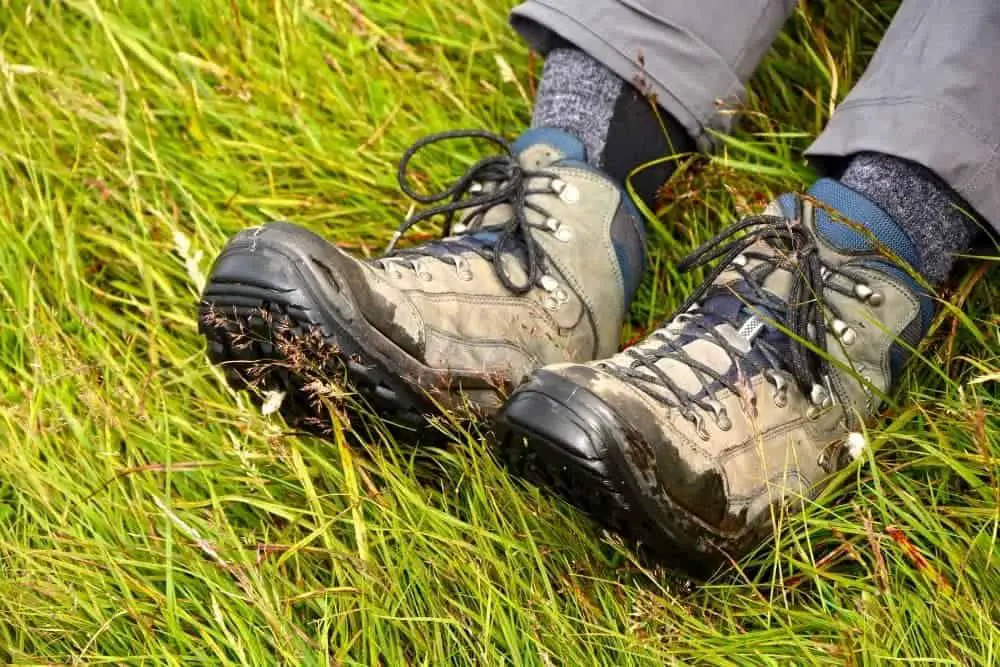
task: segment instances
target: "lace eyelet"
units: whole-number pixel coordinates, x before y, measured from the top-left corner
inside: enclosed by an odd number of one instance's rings
[[[812,406],[818,409],[829,407],[833,402],[833,398],[829,390],[821,384],[814,384],[811,389],[809,398]]]
[[[884,299],[882,294],[877,292],[873,291],[871,287],[863,283],[857,283],[853,290],[856,297],[872,306],[877,307],[881,305]]]
[[[421,272],[417,274],[420,279],[425,282],[429,282],[433,280],[433,275],[428,272]]]
[[[387,274],[392,280],[402,280],[404,276],[402,271],[393,263],[381,260],[374,263],[374,266]]]
[[[724,412],[719,415],[716,421],[717,425],[721,431],[726,432],[730,431],[733,427],[733,423],[725,412]]]
[[[559,308],[559,304],[554,298],[550,297],[546,297],[543,301],[543,306],[548,310],[553,311]]]
[[[851,345],[856,341],[857,337],[856,331],[850,327],[847,323],[839,319],[834,319],[831,324],[832,331],[840,340],[845,345]]]
[[[564,289],[560,288],[553,291],[553,297],[560,305],[569,302],[569,295]]]
[[[560,179],[556,178],[551,181],[551,188],[566,204],[574,204],[579,202],[580,198],[580,192],[576,187]]]
[[[541,277],[539,281],[540,287],[547,292],[552,292],[558,288],[558,282],[556,278],[550,275],[546,274]]]
[[[572,237],[572,232],[569,227],[565,225],[561,225],[553,234],[555,238],[559,241],[564,243],[570,241]]]
[[[705,425],[705,418],[693,410],[688,409],[686,412],[682,412],[681,415],[695,427],[695,430],[701,440],[708,441],[711,437]]]

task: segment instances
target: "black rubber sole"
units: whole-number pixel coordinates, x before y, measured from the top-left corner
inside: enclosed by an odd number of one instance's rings
[[[418,374],[417,362],[396,358],[390,361],[373,346],[378,337],[357,310],[344,280],[337,280],[336,266],[346,258],[321,237],[294,225],[278,222],[242,232],[232,239],[215,262],[199,306],[199,332],[206,338],[209,360],[223,368],[228,382],[237,390],[247,390],[261,404],[269,391],[285,392],[279,410],[289,426],[315,433],[329,433],[332,422],[331,412],[353,403],[403,427],[420,428],[426,424],[426,415],[434,409],[430,401],[401,379],[410,373]]]
[[[552,492],[585,513],[601,526],[620,535],[633,544],[644,557],[680,566],[695,575],[706,576],[718,567],[718,561],[695,552],[689,540],[670,529],[662,517],[656,517],[640,494],[637,483],[624,459],[629,429],[599,397],[561,376],[543,370],[536,373],[512,395],[497,419],[497,429],[500,461],[516,476]]]

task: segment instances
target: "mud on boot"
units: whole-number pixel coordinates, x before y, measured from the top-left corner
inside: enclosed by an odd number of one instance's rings
[[[927,331],[933,311],[929,295],[911,275],[921,268],[913,244],[889,216],[855,192],[832,180],[821,180],[806,197],[784,195],[761,215],[749,217],[703,245],[681,264],[691,266],[720,261],[677,314],[639,344],[600,362],[556,365],[539,371],[512,396],[499,418],[504,457],[516,471],[551,488],[604,525],[669,556],[705,569],[739,559],[774,532],[772,518],[814,494],[822,480],[858,455],[863,423],[874,417],[911,352]]]
[[[644,233],[640,216],[619,186],[585,162],[584,147],[574,136],[555,130],[536,128],[511,145],[490,133],[470,131],[432,135],[409,148],[400,165],[400,185],[409,196],[428,207],[402,224],[384,256],[373,260],[357,259],[310,231],[281,221],[238,233],[214,263],[199,309],[199,324],[213,362],[222,365],[237,388],[286,392],[281,412],[295,425],[322,431],[329,427],[321,397],[349,410],[365,404],[384,418],[416,427],[440,409],[469,409],[475,415],[491,416],[526,375],[549,363],[587,361],[612,354],[617,347],[623,319],[645,263]],[[427,145],[458,138],[481,139],[496,145],[500,152],[479,161],[446,190],[428,195],[413,191],[407,174],[411,158]],[[444,218],[444,238],[402,250],[394,245],[412,226],[434,217]]]

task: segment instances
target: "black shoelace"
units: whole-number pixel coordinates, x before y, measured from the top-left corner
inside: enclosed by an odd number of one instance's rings
[[[780,390],[784,381],[779,372],[786,370],[814,404],[823,404],[831,397],[824,378],[828,370],[826,335],[828,314],[834,322],[841,320],[838,311],[822,299],[824,288],[860,299],[872,296],[871,290],[859,283],[848,289],[837,276],[854,283],[849,276],[822,263],[814,237],[807,228],[783,217],[759,215],[745,218],[700,246],[680,262],[678,268],[686,271],[721,259],[681,308],[671,322],[682,329],[688,341],[694,336],[707,338],[724,350],[743,377],[762,371]],[[697,407],[715,414],[717,419],[728,421],[719,403],[710,398],[712,380],[737,395],[745,395],[734,380],[694,358],[683,349],[683,343],[667,334],[668,325],[651,335],[660,345],[654,348],[631,348],[625,352],[632,360],[629,367],[611,365],[608,370],[642,388],[652,396],[680,409],[684,416],[700,423],[692,408]],[[726,321],[738,331],[747,322],[701,311],[701,305],[719,294],[740,299],[749,313],[766,313],[771,326],[787,329],[788,350],[783,351],[762,336],[754,336],[750,350],[761,353],[758,358],[734,346],[713,327]],[[673,359],[687,366],[698,377],[704,391],[696,395],[684,390],[656,364],[663,359]],[[763,289],[764,279],[779,269],[789,270],[794,277],[787,300],[780,299]],[[743,278],[735,285],[714,285],[715,280],[726,270],[736,270]],[[765,252],[749,250],[758,241],[765,241],[771,250]],[[760,260],[749,271],[745,267],[749,259]],[[671,395],[664,394],[659,388],[666,388]]]
[[[545,216],[546,212],[528,199],[531,194],[551,194],[551,189],[527,187],[529,180],[535,178],[557,179],[556,175],[545,171],[524,169],[518,162],[511,145],[498,135],[481,130],[461,130],[432,134],[414,143],[402,156],[398,169],[398,178],[401,189],[408,197],[422,204],[437,204],[414,214],[401,224],[387,247],[384,256],[433,257],[446,261],[449,255],[472,251],[491,261],[502,284],[513,293],[522,294],[532,289],[544,273],[544,251],[532,235],[527,210],[533,210]],[[499,147],[502,153],[483,158],[473,165],[451,185],[437,192],[422,194],[413,189],[409,176],[409,165],[414,156],[423,149],[434,144],[455,139],[483,139]],[[397,250],[395,246],[399,239],[416,224],[439,215],[445,216],[442,240],[414,248]],[[503,263],[505,254],[521,258],[526,277],[522,284],[515,283]],[[485,216],[492,208],[509,203],[512,212],[510,218],[500,225],[483,225]],[[464,212],[463,229],[453,234],[453,221],[457,212]],[[497,234],[495,238],[474,235],[483,231]]]

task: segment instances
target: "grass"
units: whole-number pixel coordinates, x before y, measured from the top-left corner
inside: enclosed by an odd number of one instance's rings
[[[378,252],[408,208],[395,183],[395,161],[407,145],[428,132],[471,126],[515,135],[527,120],[540,65],[504,25],[510,2],[421,0],[148,0],[144,2],[0,0],[0,664],[524,664],[997,664],[1000,660],[1000,485],[1000,283],[986,258],[965,261],[946,291],[930,343],[908,371],[872,438],[872,453],[783,526],[775,544],[706,584],[642,562],[567,506],[509,479],[491,459],[488,441],[478,432],[456,432],[447,448],[420,450],[395,444],[372,421],[331,441],[295,437],[229,390],[204,359],[193,307],[211,260],[230,233],[271,218],[292,218],[365,255]],[[739,130],[715,160],[676,177],[652,230],[653,262],[624,340],[666,315],[697,280],[671,268],[694,244],[771,194],[811,178],[800,154],[860,74],[894,3],[841,1],[801,7],[761,67]],[[440,182],[472,155],[461,151],[423,169]]]

